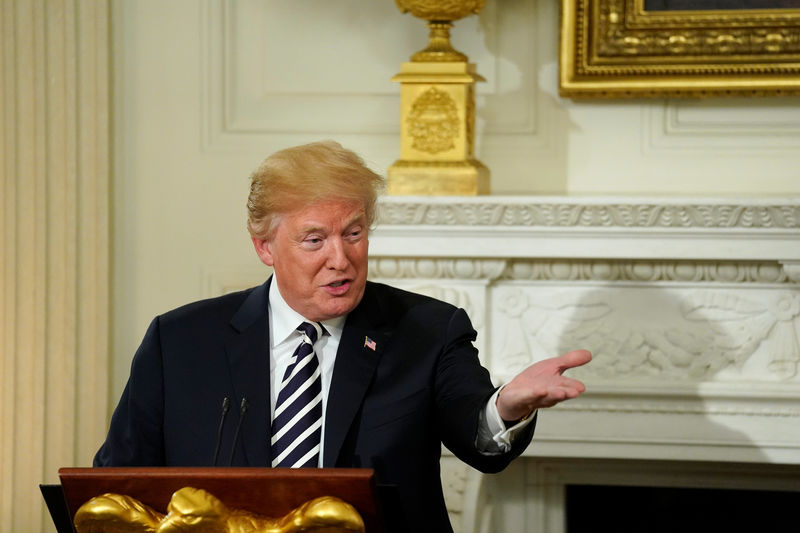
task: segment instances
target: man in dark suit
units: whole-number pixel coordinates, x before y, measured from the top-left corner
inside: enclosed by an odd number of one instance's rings
[[[247,223],[258,256],[275,274],[262,285],[242,292],[194,303],[159,316],[152,322],[133,361],[130,377],[111,422],[108,437],[94,459],[95,466],[202,466],[206,465],[364,467],[374,468],[379,482],[396,486],[399,516],[432,531],[451,531],[442,493],[439,464],[442,443],[465,462],[484,472],[498,472],[522,452],[532,438],[536,410],[579,395],[585,386],[561,374],[567,369],[590,361],[589,352],[577,351],[532,365],[499,390],[493,386],[472,344],[476,335],[465,312],[441,301],[367,281],[368,234],[381,181],[355,154],[330,141],[295,147],[273,154],[252,174]]]

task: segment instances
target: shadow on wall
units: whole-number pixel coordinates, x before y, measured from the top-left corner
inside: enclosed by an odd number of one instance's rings
[[[744,453],[749,461],[766,460],[747,434],[719,422],[722,412],[713,395],[700,391],[704,385],[711,384],[728,393],[747,383],[771,383],[796,379],[798,352],[791,339],[800,320],[800,296],[790,291],[770,289],[750,298],[749,293],[712,289],[618,286],[590,288],[541,288],[531,295],[522,290],[510,291],[499,311],[507,316],[510,330],[516,327],[524,333],[515,337],[509,333],[505,347],[496,352],[504,359],[503,366],[513,373],[531,362],[576,348],[588,348],[594,353],[591,365],[570,371],[570,375],[585,381],[591,390],[592,386],[632,396],[622,400],[624,409],[634,414],[648,414],[682,426],[640,437],[646,441],[660,434],[687,444],[711,444],[734,454]],[[655,399],[666,400],[657,412],[649,412]],[[732,460],[723,454],[714,460]],[[633,427],[630,438],[638,438]]]
[[[490,71],[488,65],[476,65],[478,72],[494,83],[495,92],[491,94],[481,90],[481,83],[476,88],[476,154],[492,171],[492,194],[564,194],[568,192],[567,173],[568,129],[578,127],[571,122],[563,101],[558,96],[557,39],[544,39],[552,30],[540,31],[548,20],[558,21],[558,2],[537,2],[533,0],[505,0],[478,14],[486,48],[495,56],[494,70]]]

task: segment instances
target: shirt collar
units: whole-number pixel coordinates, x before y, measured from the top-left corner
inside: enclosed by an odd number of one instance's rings
[[[285,342],[295,335],[300,335],[295,329],[303,322],[309,320],[298,313],[287,304],[279,291],[277,277],[273,275],[269,290],[268,301],[270,312],[272,328],[271,337],[271,344],[273,348]],[[329,335],[338,341],[341,337],[342,332],[347,315],[330,319],[321,322]]]

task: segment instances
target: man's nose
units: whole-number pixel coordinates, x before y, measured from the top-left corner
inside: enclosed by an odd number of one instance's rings
[[[335,238],[329,240],[328,268],[335,270],[345,270],[349,263],[345,251],[345,244],[341,238]]]

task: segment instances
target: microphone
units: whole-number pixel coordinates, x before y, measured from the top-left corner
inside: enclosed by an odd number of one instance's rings
[[[222,411],[218,428],[216,443],[214,451],[213,460],[213,466],[217,466],[217,461],[222,437],[222,433],[226,416],[230,408],[230,401],[228,397],[224,397],[222,404]]]
[[[238,423],[236,427],[235,433],[228,466],[232,466],[232,463],[238,441],[240,429],[245,415],[247,411],[249,405],[246,397],[243,397],[241,402],[240,409],[240,414]]]

